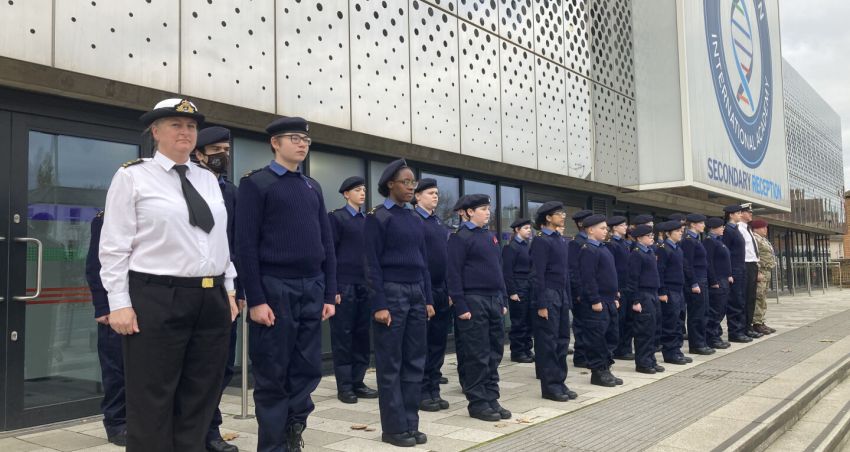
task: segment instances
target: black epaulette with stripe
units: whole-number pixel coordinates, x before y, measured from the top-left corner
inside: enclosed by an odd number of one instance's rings
[[[104,215],[105,211],[101,210],[103,211],[100,211],[94,216],[98,218],[102,218]]]
[[[257,169],[251,170],[243,174],[242,178],[250,177],[252,175],[258,172],[263,170],[263,168],[261,168]]]
[[[543,236],[543,232],[542,231],[539,231],[536,233],[536,237],[541,237]]]
[[[146,160],[144,160],[140,158],[138,159],[132,160],[124,163],[120,166],[122,166],[122,168],[127,168],[134,165],[141,163],[142,163]]]

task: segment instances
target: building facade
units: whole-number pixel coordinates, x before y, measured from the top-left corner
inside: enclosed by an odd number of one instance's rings
[[[234,131],[233,180],[272,159],[263,127],[281,114],[307,117],[314,143],[304,169],[324,186],[329,209],[344,203],[333,189],[347,176],[362,175],[369,181],[369,205],[380,203],[375,184],[387,161],[404,156],[420,176],[437,178],[442,198],[437,213],[452,225],[450,206],[464,193],[487,193],[493,200],[492,226],[507,241],[512,220],[533,215],[539,205],[554,198],[563,201],[570,213],[587,207],[598,213],[631,215],[697,211],[718,215],[723,205],[741,201],[754,202],[759,215],[771,216],[776,244],[789,262],[827,258],[816,248],[845,221],[827,194],[843,188],[841,176],[812,180],[799,165],[822,164],[825,171],[840,167],[840,134],[824,144],[799,137],[813,130],[791,122],[827,113],[830,134],[836,126],[820,100],[802,80],[794,85],[811,91],[794,98],[780,59],[777,1],[718,2],[731,7],[714,10],[696,2],[611,0],[321,0],[180,0],[83,1],[17,0],[0,3],[0,166],[6,173],[0,180],[0,332],[6,339],[0,353],[0,428],[13,429],[98,413],[100,394],[93,314],[83,272],[91,218],[101,209],[113,172],[122,162],[153,154],[137,117],[164,97],[191,97],[212,124],[227,126]],[[746,27],[750,37],[741,50],[715,37],[728,35],[736,24]],[[727,83],[720,84],[712,62],[722,62]]]

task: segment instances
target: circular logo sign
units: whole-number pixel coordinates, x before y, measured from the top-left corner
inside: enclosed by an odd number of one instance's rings
[[[753,168],[760,166],[766,154],[771,128],[773,95],[772,64],[768,25],[764,0],[710,0],[704,2],[704,10],[709,62],[716,97],[723,122],[729,138],[737,155],[746,166]]]

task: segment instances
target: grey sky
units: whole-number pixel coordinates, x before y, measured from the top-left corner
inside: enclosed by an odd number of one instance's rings
[[[850,187],[850,3],[846,0],[780,0],[780,21],[783,56],[831,106],[842,118],[842,140],[844,155],[844,173],[845,187]]]

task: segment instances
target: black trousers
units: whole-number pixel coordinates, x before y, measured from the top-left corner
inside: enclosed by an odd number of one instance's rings
[[[117,333],[108,325],[98,324],[98,341],[97,345],[99,361],[101,368],[101,375],[104,395],[101,406],[104,417],[103,421],[107,436],[113,436],[126,431],[125,388],[125,383],[122,347],[122,336]]]
[[[726,309],[730,288],[728,280],[721,280],[717,288],[709,288],[709,307],[706,331],[706,339],[709,346],[721,343],[723,339],[722,319],[726,316]]]
[[[733,338],[745,335],[747,331],[746,318],[747,304],[746,300],[747,272],[745,267],[733,267],[733,274],[734,282],[730,285],[726,308],[726,313],[728,332],[728,337]]]
[[[536,310],[531,307],[532,297],[530,280],[526,279],[513,279],[520,301],[515,301],[508,299],[508,304],[511,322],[509,334],[511,357],[518,357],[531,355],[533,346],[532,331],[533,320],[536,315]]]
[[[613,356],[611,352],[619,341],[619,325],[617,308],[614,300],[601,301],[603,309],[599,312],[593,311],[591,303],[582,302],[577,310],[580,314],[587,367],[593,370],[606,370],[614,363]]]
[[[363,386],[363,380],[369,364],[370,354],[370,340],[371,312],[369,304],[368,289],[365,284],[347,284],[338,286],[341,297],[341,303],[337,305],[335,315],[330,320],[332,352],[334,371],[338,391],[351,391],[356,388]]]
[[[568,373],[567,356],[570,339],[570,304],[566,297],[566,290],[545,289],[541,297],[548,306],[548,319],[544,319],[537,314],[537,309],[532,308],[534,321],[533,331],[534,335],[535,367],[537,377],[540,381],[542,395],[557,395],[564,394],[568,388],[565,383]]]
[[[747,330],[752,328],[756,300],[757,288],[758,264],[757,262],[746,262],[746,279],[745,294],[746,308],[745,312],[746,316],[746,322],[745,326]]]
[[[657,363],[655,356],[655,347],[656,318],[662,314],[657,309],[658,299],[655,291],[641,290],[637,295],[630,298],[639,300],[642,309],[640,313],[634,312],[632,303],[625,303],[630,314],[633,324],[635,355],[635,359],[636,367],[653,368]]]
[[[223,421],[221,412],[218,406],[220,404],[223,393],[230,383],[235,371],[235,356],[237,337],[237,330],[240,324],[241,317],[235,320],[231,325],[230,334],[229,351],[219,395],[218,402],[214,411],[213,416],[207,435],[207,443],[217,439],[221,439],[221,434],[219,428]]]
[[[217,402],[227,357],[228,336],[231,324],[231,314],[224,287],[220,286],[207,289],[175,287],[156,284],[130,275],[129,291],[138,320],[140,332],[123,338],[123,346],[126,390],[127,452],[166,452],[205,451],[205,439]]]
[[[689,348],[694,349],[708,346],[706,337],[708,304],[709,300],[707,281],[703,280],[698,283],[701,292],[698,294],[692,292],[691,288],[684,288],[685,294],[686,308],[682,310],[687,312],[687,327]]]
[[[491,402],[497,400],[500,394],[498,384],[499,380],[498,367],[503,357],[505,335],[502,311],[503,307],[501,295],[488,295],[466,294],[465,298],[472,317],[468,320],[456,319],[455,335],[461,338],[457,355],[459,368],[463,368],[463,372],[459,373],[460,384],[468,401],[468,409],[470,413],[476,413],[490,407]]]
[[[432,297],[436,314],[427,322],[427,353],[421,392],[422,400],[440,398],[440,388],[439,381],[442,376],[441,369],[444,363],[448,333],[452,325],[453,310],[448,303],[448,297],[445,286],[432,286]]]
[[[625,289],[621,289],[620,307],[618,309],[618,322],[619,340],[612,352],[614,356],[623,356],[632,353],[632,342],[634,335],[634,319],[631,300],[634,298],[631,294],[627,293]]]
[[[683,339],[681,321],[681,310],[685,308],[682,288],[670,288],[668,292],[668,302],[661,302],[662,328],[662,354],[665,360],[671,360],[680,358],[684,356],[681,348],[683,344]]]

